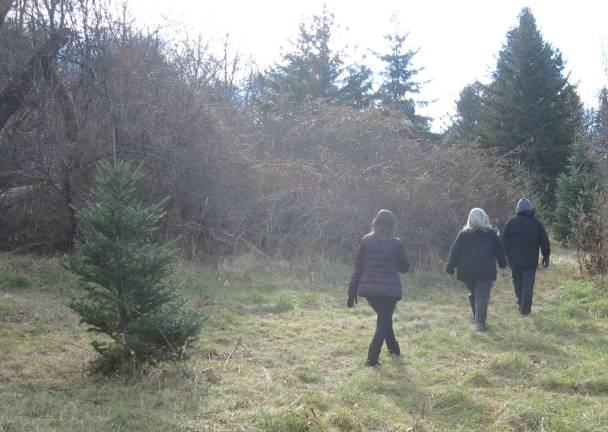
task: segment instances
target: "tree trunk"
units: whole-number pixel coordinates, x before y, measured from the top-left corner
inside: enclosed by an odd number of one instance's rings
[[[78,143],[79,129],[76,111],[72,95],[63,83],[58,75],[52,58],[46,58],[42,60],[42,66],[44,77],[48,84],[54,91],[54,95],[57,99],[61,107],[64,126],[64,134],[66,141],[65,159],[61,168],[62,186],[65,202],[69,216],[68,225],[66,235],[66,246],[70,251],[74,244],[78,229],[78,220],[76,214],[74,199],[74,177],[79,170],[80,166],[76,153],[76,147]]]

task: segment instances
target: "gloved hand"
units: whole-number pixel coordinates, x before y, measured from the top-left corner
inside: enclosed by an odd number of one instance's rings
[[[549,258],[548,256],[544,256],[542,259],[542,266],[543,268],[547,268],[549,265]]]
[[[349,296],[347,302],[347,306],[348,308],[352,308],[356,302],[357,304],[358,302],[358,300],[357,295],[351,295],[353,296]]]

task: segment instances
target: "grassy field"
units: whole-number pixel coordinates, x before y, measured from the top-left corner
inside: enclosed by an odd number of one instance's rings
[[[79,290],[73,279],[62,270],[57,260],[5,256],[0,259],[0,432],[19,431],[394,431],[428,431],[608,431],[608,294],[601,295],[600,282],[578,278],[575,264],[565,255],[556,254],[551,269],[539,273],[532,316],[518,316],[508,274],[503,273],[490,306],[487,333],[478,333],[471,322],[465,288],[441,274],[420,273],[404,276],[405,295],[396,312],[395,330],[404,354],[398,359],[390,359],[383,351],[380,369],[363,367],[375,320],[370,307],[362,300],[352,311],[345,307],[345,288],[350,269],[343,266],[295,266],[280,262],[266,263],[246,256],[211,269],[184,263],[176,277],[192,308],[209,317],[190,361],[149,370],[136,379],[118,376],[111,379],[88,374],[87,366],[94,356],[90,343],[92,339],[65,304]]]

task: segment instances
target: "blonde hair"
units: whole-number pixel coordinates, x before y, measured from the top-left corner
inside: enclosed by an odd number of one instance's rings
[[[474,208],[470,211],[467,222],[463,229],[465,231],[473,231],[477,230],[488,231],[494,229],[491,225],[490,220],[488,216],[484,210],[480,208]]]

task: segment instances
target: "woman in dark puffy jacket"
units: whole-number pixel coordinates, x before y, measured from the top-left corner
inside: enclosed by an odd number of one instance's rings
[[[399,273],[405,273],[409,267],[402,241],[395,236],[396,218],[389,210],[380,210],[372,223],[372,229],[360,242],[354,271],[349,285],[347,307],[352,307],[357,301],[357,296],[365,297],[370,305],[377,314],[376,330],[369,347],[366,366],[377,366],[380,352],[384,341],[391,355],[400,356],[400,348],[394,333],[392,318],[396,304],[402,297],[402,289]]]
[[[492,228],[488,215],[481,208],[473,208],[469,214],[467,224],[459,233],[451,248],[449,260],[446,268],[447,274],[454,274],[455,269],[458,280],[463,281],[469,291],[469,300],[477,329],[481,331],[486,331],[486,322],[487,310],[492,285],[496,279],[497,274],[496,265],[497,261],[500,268],[505,268],[507,264],[504,249],[496,231]]]

